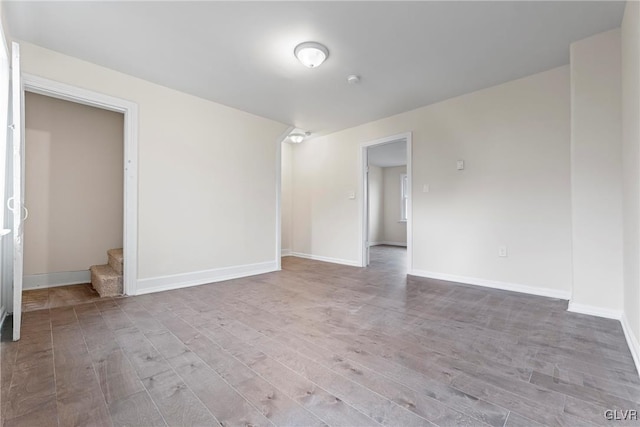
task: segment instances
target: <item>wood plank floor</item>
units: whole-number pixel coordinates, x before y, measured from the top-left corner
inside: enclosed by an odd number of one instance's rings
[[[23,297],[22,304],[23,312],[54,308],[80,304],[98,300],[100,299],[99,294],[95,291],[90,283],[85,284],[71,285],[48,288],[28,290],[23,292]]]
[[[0,401],[3,426],[95,425],[150,426],[160,425],[407,426],[429,425],[452,426],[539,426],[635,425],[631,422],[605,420],[605,410],[640,409],[640,383],[619,322],[566,312],[565,301],[417,278],[404,277],[405,252],[402,248],[377,247],[372,250],[372,267],[363,269],[294,258],[283,258],[283,271],[238,280],[130,298],[107,299],[25,312],[22,341],[7,342],[10,324],[5,325],[1,350]]]

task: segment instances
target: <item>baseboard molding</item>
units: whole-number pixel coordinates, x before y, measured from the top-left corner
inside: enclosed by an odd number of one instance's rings
[[[291,256],[319,261],[345,265],[359,267],[361,267],[360,263],[355,261],[341,259],[321,256],[303,253],[297,252],[291,252]]]
[[[281,249],[281,257],[292,256],[292,252],[291,249]]]
[[[405,242],[398,242],[388,241],[384,241],[380,244],[394,246],[407,247],[407,243]]]
[[[251,264],[199,271],[181,274],[162,276],[143,279],[139,279],[137,283],[137,290],[136,295],[146,294],[195,286],[261,274],[278,271],[277,261],[270,261],[261,263]]]
[[[562,291],[546,288],[533,287],[527,285],[496,281],[448,274],[431,272],[413,269],[409,274],[415,276],[460,283],[465,284],[516,292],[552,298],[559,299],[568,300],[570,296],[570,291]]]
[[[603,308],[587,305],[575,303],[570,301],[568,305],[567,311],[575,313],[590,315],[605,318],[617,320],[621,320],[623,316],[623,312],[620,310],[614,310]]]
[[[59,272],[24,276],[23,281],[23,290],[48,288],[67,285],[90,283],[91,281],[91,275],[89,270],[83,270],[79,271]]]
[[[629,324],[625,313],[624,312],[620,320],[624,334],[638,373],[640,374],[640,344],[636,338]]]
[[[396,246],[403,247],[407,247],[407,243],[399,242],[385,241],[382,241],[378,242],[370,242],[369,246],[372,247],[372,246],[385,245]]]

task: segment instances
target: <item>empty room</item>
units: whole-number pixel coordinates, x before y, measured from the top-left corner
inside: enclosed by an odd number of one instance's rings
[[[7,426],[512,426],[639,425],[640,389],[640,1],[410,1],[192,1],[53,1],[0,1],[0,129],[0,241],[0,425]]]

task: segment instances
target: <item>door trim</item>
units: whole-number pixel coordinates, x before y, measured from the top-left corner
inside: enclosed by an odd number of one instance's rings
[[[359,245],[360,249],[359,262],[360,266],[366,267],[366,252],[368,249],[365,241],[368,234],[368,219],[365,217],[367,212],[368,196],[366,192],[366,187],[367,149],[371,147],[401,141],[406,141],[407,149],[407,165],[408,187],[409,198],[408,202],[407,223],[407,274],[412,271],[413,261],[412,222],[412,201],[413,197],[412,188],[412,132],[397,134],[360,144],[359,157],[359,184],[361,193],[363,196],[359,205],[359,218],[360,222],[359,239]]]
[[[275,231],[275,256],[276,270],[281,271],[282,245],[282,175],[282,143],[283,145],[294,127],[289,125],[278,137],[276,140],[276,161],[275,174],[276,178],[275,185],[276,190],[275,205],[276,209],[275,212],[276,216]]]
[[[24,111],[24,96],[20,63],[20,47],[18,43],[12,42],[11,83],[12,144],[11,148],[12,156],[12,197],[6,201],[9,207],[9,201],[13,198],[13,208],[8,208],[12,212],[13,248],[13,340],[18,341],[21,335],[23,272],[24,240],[24,222],[26,215],[23,219],[24,199],[24,190],[23,186],[25,174],[24,139],[25,130]]]
[[[136,295],[138,278],[138,144],[138,105],[131,101],[110,96],[78,87],[43,78],[38,76],[23,73],[23,91],[35,93],[73,102],[116,112],[123,113],[124,117],[124,189],[123,247],[124,264],[123,279],[123,290],[125,295]]]
[[[2,22],[0,22],[0,100],[6,111],[0,115],[0,129],[4,129],[0,136],[0,199],[3,205],[0,208],[0,229],[5,228],[7,219],[5,202],[10,192],[6,187],[7,163],[11,138],[10,134],[7,130],[9,114],[9,110],[11,107],[10,97],[11,87],[11,77],[12,73],[10,65],[12,55],[8,48],[4,33]],[[7,314],[13,311],[12,284],[12,278],[7,274],[12,271],[12,268],[7,268],[10,263],[12,267],[12,255],[8,257],[8,251],[11,247],[8,243],[12,236],[6,236],[6,230],[3,230],[4,234],[0,236],[0,243],[2,268],[0,268],[0,328],[2,326]]]

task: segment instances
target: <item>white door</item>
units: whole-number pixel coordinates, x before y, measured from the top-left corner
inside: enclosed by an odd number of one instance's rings
[[[23,127],[22,118],[22,111],[23,99],[21,77],[19,43],[12,42],[12,100],[11,104],[12,122],[11,127],[12,131],[13,175],[13,193],[9,201],[13,216],[14,259],[13,278],[13,340],[16,341],[20,339],[21,313],[23,278],[23,221],[26,217],[26,209],[24,205],[24,197],[22,189],[23,183],[23,145],[22,131]]]

